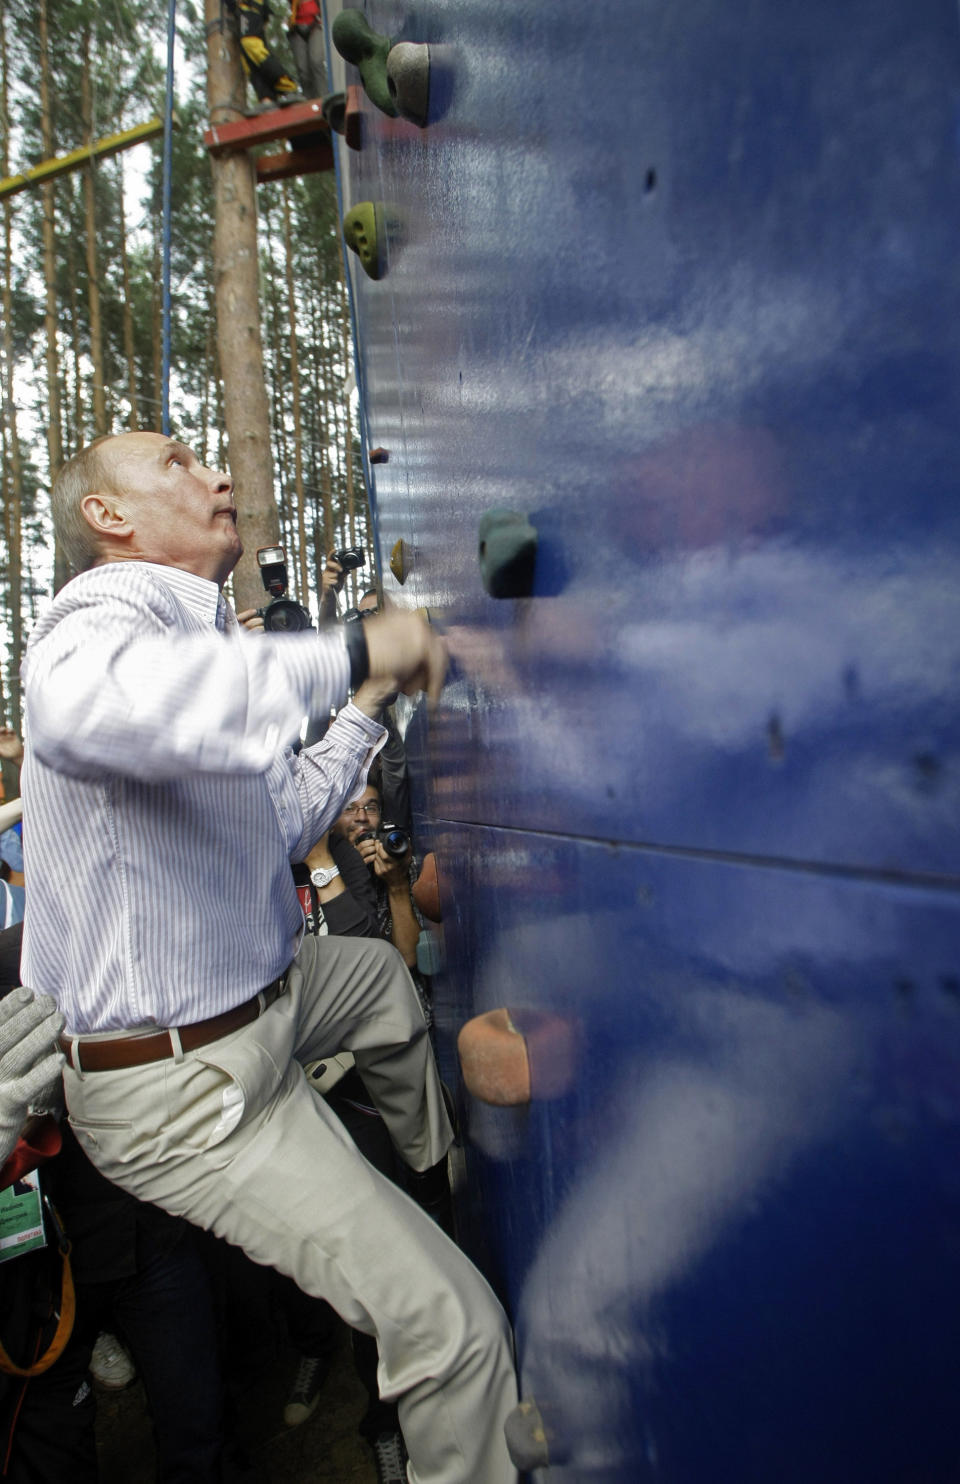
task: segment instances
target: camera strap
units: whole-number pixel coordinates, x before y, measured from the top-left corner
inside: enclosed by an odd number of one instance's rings
[[[296,889],[301,908],[303,913],[307,932],[314,935],[329,935],[329,928],[312,882],[308,881],[304,883],[296,883]]]

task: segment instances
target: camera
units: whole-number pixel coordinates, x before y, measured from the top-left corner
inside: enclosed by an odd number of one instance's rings
[[[394,859],[401,859],[407,854],[411,847],[411,836],[407,831],[391,823],[383,822],[377,831],[366,830],[356,837],[355,843],[359,844],[363,840],[374,839],[379,840],[387,854]]]
[[[263,617],[265,631],[281,633],[296,633],[312,628],[310,614],[302,605],[287,597],[288,578],[284,548],[278,546],[258,548],[257,557],[264,588],[271,596],[271,601],[256,612]]]
[[[330,559],[337,562],[343,571],[355,570],[365,565],[365,555],[362,549],[354,547],[350,547],[334,551],[330,555]]]

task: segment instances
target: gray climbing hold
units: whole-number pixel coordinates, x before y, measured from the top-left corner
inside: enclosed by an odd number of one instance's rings
[[[429,119],[430,77],[430,47],[426,44],[399,41],[389,52],[386,62],[387,83],[393,103],[401,116],[421,127],[426,127]]]

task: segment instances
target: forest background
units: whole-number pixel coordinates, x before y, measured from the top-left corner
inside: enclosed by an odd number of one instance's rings
[[[19,662],[37,612],[70,575],[54,547],[49,515],[50,479],[65,459],[95,436],[131,429],[161,430],[162,139],[3,198],[0,464],[2,473],[0,719],[21,729]],[[352,351],[334,178],[330,172],[256,187],[256,249],[268,422],[262,484],[257,500],[276,501],[280,540],[287,550],[291,594],[315,612],[324,554],[337,545],[366,546],[370,579],[374,558],[352,407]],[[167,8],[131,0],[0,0],[0,178],[163,113]],[[224,469],[230,463],[215,306],[216,209],[212,164],[202,144],[207,120],[205,15],[195,5],[179,4],[172,190],[170,432],[189,444],[205,464]],[[271,38],[280,57],[290,62],[278,17]],[[235,102],[242,103],[239,61],[233,56]]]

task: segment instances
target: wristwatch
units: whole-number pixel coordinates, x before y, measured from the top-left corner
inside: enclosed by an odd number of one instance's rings
[[[310,879],[315,888],[321,889],[329,885],[336,878],[341,874],[338,867],[334,866],[329,868],[316,868],[310,871]]]

